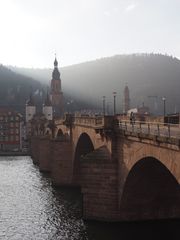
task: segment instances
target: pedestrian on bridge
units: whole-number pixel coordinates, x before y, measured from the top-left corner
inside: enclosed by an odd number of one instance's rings
[[[131,124],[135,124],[135,117],[133,112],[131,112],[130,115],[130,122]]]

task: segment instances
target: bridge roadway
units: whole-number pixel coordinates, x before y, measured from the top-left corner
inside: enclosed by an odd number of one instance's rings
[[[107,221],[124,221],[175,218],[180,218],[180,155],[179,126],[167,125],[156,123],[145,123],[135,122],[135,124],[119,120],[112,116],[77,116],[67,115],[65,119],[56,120],[56,130],[55,137],[46,135],[44,136],[31,136],[31,155],[35,164],[38,164],[41,171],[50,171],[53,185],[77,186],[81,187],[83,198],[83,217],[86,219],[91,219]]]

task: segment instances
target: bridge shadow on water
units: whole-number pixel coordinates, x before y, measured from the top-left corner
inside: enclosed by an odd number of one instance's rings
[[[148,240],[159,240],[163,239],[174,240],[180,240],[180,235],[179,231],[180,227],[180,219],[175,220],[167,220],[151,221],[129,222],[120,222],[116,223],[116,222],[109,223],[89,220],[83,220],[84,224],[84,234],[82,230],[80,239],[85,240],[133,240],[137,239]],[[68,208],[72,208],[71,209],[78,219],[82,217],[82,196],[79,188],[53,187],[57,194],[63,196],[68,202]],[[73,207],[71,206],[73,201]]]
[[[79,236],[79,240],[136,240],[134,239],[143,240],[159,240],[163,239],[174,240],[180,240],[180,231],[179,233],[180,225],[180,219],[172,220],[145,221],[133,222],[113,222],[109,223],[89,220],[83,220],[82,215],[82,196],[80,188],[68,187],[57,187],[53,186],[52,191],[59,205],[63,204],[67,210],[69,218],[74,218],[78,220],[76,221],[82,220],[83,226]],[[42,173],[43,179],[50,179],[49,174]]]
[[[87,227],[88,236],[88,240],[134,240],[136,239],[141,240],[139,239],[146,240],[159,240],[163,239],[174,240],[178,240],[180,239],[180,235],[179,231],[180,227],[180,219],[178,220],[168,220],[154,221],[123,223],[102,223],[91,221],[86,221],[85,223]]]

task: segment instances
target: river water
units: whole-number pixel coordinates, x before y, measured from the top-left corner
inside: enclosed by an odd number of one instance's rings
[[[0,157],[0,240],[87,240],[114,240],[118,239],[122,240],[139,239],[150,240],[159,239],[170,239],[168,240],[180,239],[180,221],[147,222],[143,223],[103,223],[92,221],[84,221],[82,218],[81,207],[82,209],[81,196],[77,190],[68,188],[60,188],[56,189],[52,187],[50,178],[39,172],[38,168],[34,166],[30,157]]]

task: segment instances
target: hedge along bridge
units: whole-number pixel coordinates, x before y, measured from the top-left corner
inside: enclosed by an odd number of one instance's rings
[[[47,136],[33,136],[31,139],[31,153],[34,163],[39,165],[40,171],[50,171],[53,185],[64,186],[80,186],[83,196],[83,218],[90,219],[108,221],[124,221],[175,218],[180,217],[180,191],[179,187],[180,179],[180,141],[178,135],[179,127],[175,127],[149,123],[145,124],[124,122],[120,122],[116,117],[110,116],[97,116],[91,117],[87,115],[79,116],[66,115],[66,119],[62,120],[56,120],[56,129],[54,139]]]

